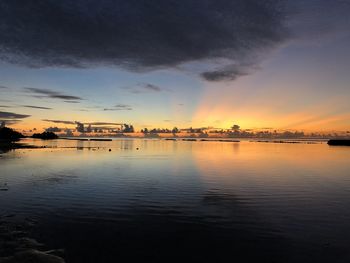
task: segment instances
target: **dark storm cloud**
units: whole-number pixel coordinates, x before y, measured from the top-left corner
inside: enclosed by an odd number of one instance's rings
[[[23,89],[27,92],[31,93],[34,97],[41,98],[45,98],[60,99],[65,100],[71,102],[71,101],[82,100],[82,98],[75,96],[74,96],[63,94],[59,92],[47,89],[34,88],[28,87],[24,87]]]
[[[322,41],[322,42],[333,39],[333,40],[340,36],[350,36],[349,26],[350,27],[350,0],[307,0],[309,1],[301,0],[295,0],[293,1],[288,1],[288,9],[293,11],[293,16],[290,16],[290,20],[289,23],[291,28],[291,32],[297,39],[305,41],[318,42]]]
[[[26,118],[32,116],[30,115],[20,114],[9,112],[4,112],[0,111],[0,119],[21,119]]]
[[[66,67],[87,67],[99,65],[112,65],[135,71],[144,71],[161,68],[175,67],[184,63],[203,60],[207,61],[225,59],[240,64],[258,53],[264,53],[280,44],[287,35],[284,24],[285,18],[285,0],[153,0],[93,0],[89,1],[83,0],[48,0],[44,1],[28,0],[1,0],[0,5],[0,59],[11,63],[35,67],[59,66]],[[208,80],[219,80],[221,74],[209,75]],[[226,71],[223,79],[228,79]]]
[[[46,107],[37,106],[27,105],[21,105],[21,107],[31,108],[35,109],[48,110],[52,110],[52,108]]]

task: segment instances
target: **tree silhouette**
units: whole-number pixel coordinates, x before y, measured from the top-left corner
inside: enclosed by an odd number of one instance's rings
[[[235,132],[240,130],[240,126],[235,124],[230,128],[234,131],[235,131]]]
[[[13,129],[6,127],[2,127],[4,128],[0,128],[0,140],[7,141],[16,141],[20,139],[20,138],[24,138],[25,136],[18,132],[13,130]]]

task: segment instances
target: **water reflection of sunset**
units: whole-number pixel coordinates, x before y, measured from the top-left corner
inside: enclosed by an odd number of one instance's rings
[[[322,143],[309,144],[305,143],[290,144],[286,143],[272,143],[246,142],[244,141],[240,143],[228,143],[216,142],[200,143],[193,145],[192,152],[193,159],[196,166],[202,176],[207,178],[214,177],[222,177],[224,182],[229,182],[238,180],[244,178],[258,179],[262,181],[269,181],[274,177],[278,177],[283,180],[293,180],[297,179],[299,172],[309,171],[311,175],[320,171],[329,171],[323,175],[331,178],[333,175],[332,171],[333,167],[341,166],[345,164],[346,158],[350,158],[350,152],[345,149],[340,148],[334,149]],[[284,171],[283,173],[275,174],[276,170]],[[290,167],[285,170],[284,167]]]

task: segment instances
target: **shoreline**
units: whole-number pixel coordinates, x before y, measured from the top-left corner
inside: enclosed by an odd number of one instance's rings
[[[37,146],[24,143],[17,142],[1,141],[0,139],[0,154],[10,152],[8,151],[19,149],[35,149],[46,148],[46,146]]]

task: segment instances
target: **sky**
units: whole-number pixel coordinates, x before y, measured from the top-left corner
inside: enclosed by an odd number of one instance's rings
[[[5,121],[7,125],[20,130],[44,129],[49,127],[74,128],[76,122],[89,123],[100,127],[125,123],[133,124],[138,129],[144,128],[201,127],[229,128],[235,123],[246,129],[302,130],[307,132],[350,131],[350,0],[264,0],[81,0],[71,1],[1,0],[0,5],[0,121]]]

